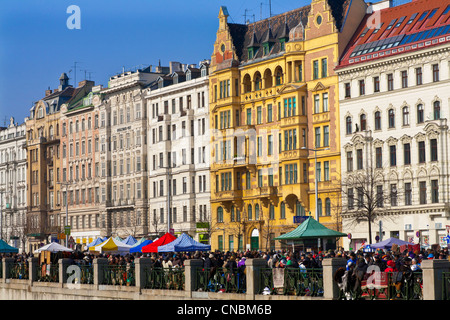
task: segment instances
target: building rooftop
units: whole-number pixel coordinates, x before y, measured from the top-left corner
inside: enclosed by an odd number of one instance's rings
[[[340,68],[403,53],[422,49],[428,47],[442,44],[450,41],[450,4],[448,0],[417,0],[394,7],[387,8],[376,11],[372,14],[367,14],[356,31],[348,45],[342,57],[338,68]],[[377,25],[372,25],[374,20]]]

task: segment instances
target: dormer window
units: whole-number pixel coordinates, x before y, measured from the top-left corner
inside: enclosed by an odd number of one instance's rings
[[[249,48],[248,51],[248,59],[253,59],[254,57],[254,48]]]

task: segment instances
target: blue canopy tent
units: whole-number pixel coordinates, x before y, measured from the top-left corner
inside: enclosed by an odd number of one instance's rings
[[[395,238],[390,238],[383,241],[369,245],[374,249],[387,249],[387,250],[391,249],[391,248],[393,244],[397,244],[398,246],[405,245],[413,245],[409,242],[405,241]]]
[[[86,247],[90,248],[89,247],[98,245],[103,242],[105,241],[101,238],[98,238],[96,239],[92,242],[86,245]]]
[[[13,247],[7,244],[4,240],[0,239],[0,253],[18,253],[18,248]]]
[[[129,235],[126,239],[122,240],[122,242],[128,245],[133,246],[137,241],[133,236]]]
[[[165,245],[158,247],[158,252],[176,252],[199,251],[207,251],[211,250],[211,246],[209,245],[202,244],[198,242],[193,239],[187,234],[183,233],[178,238],[171,242]]]
[[[130,253],[141,252],[142,252],[142,247],[146,246],[147,245],[152,243],[154,241],[150,240],[146,240],[144,241],[139,244],[135,246],[130,249]]]

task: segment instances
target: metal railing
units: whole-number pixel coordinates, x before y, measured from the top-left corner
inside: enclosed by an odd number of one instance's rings
[[[340,291],[339,299],[350,300],[366,299],[369,300],[423,300],[423,275],[421,270],[408,273],[398,272],[382,272],[370,274],[366,274],[361,282],[360,286],[356,284],[352,278],[349,281],[347,292]]]
[[[196,291],[202,291],[236,293],[246,293],[246,276],[244,270],[238,268],[234,270],[228,270],[224,268],[212,268],[214,269],[196,268],[196,276],[197,282],[195,288]]]
[[[259,293],[277,294],[286,295],[306,296],[319,297],[323,296],[324,289],[323,288],[323,270],[319,268],[309,268],[305,269],[295,268],[264,268],[260,270],[259,288],[260,288]],[[275,283],[274,272],[278,272],[283,273]]]
[[[134,286],[135,286],[135,269],[134,265],[105,265],[103,272],[103,277],[100,282],[100,284],[107,285]]]
[[[144,284],[144,288],[149,289],[154,289],[177,290],[184,290],[185,286],[185,272],[184,268],[160,268],[148,267],[144,269],[144,275],[145,279]]]
[[[59,264],[44,264],[44,263],[40,265],[37,265],[35,270],[36,274],[36,280],[39,282],[51,282],[55,283],[59,282]]]
[[[9,270],[9,278],[14,279],[29,279],[29,269],[28,262],[22,263],[17,263],[17,262],[12,265],[11,266]]]
[[[93,266],[91,265],[84,265],[74,264],[72,265],[78,267],[78,270],[72,268],[69,270],[66,269],[67,276],[73,280],[75,284],[94,284],[94,277]]]

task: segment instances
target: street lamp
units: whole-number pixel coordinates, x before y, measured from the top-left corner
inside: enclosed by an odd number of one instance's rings
[[[304,147],[301,147],[301,149],[310,151],[314,151],[315,163],[315,217],[316,221],[319,221],[318,208],[318,185],[317,166],[317,151],[321,151],[330,150],[329,148],[317,149],[312,149]],[[318,238],[318,249],[319,251],[320,243],[320,238]]]
[[[159,166],[159,169],[168,169],[168,179],[167,188],[168,192],[167,197],[167,232],[170,233],[170,225],[171,201],[171,189],[173,188],[172,183],[172,169],[177,168],[179,167],[175,166],[172,166],[168,165],[170,166]]]
[[[69,182],[57,182],[58,184],[63,185],[67,188],[65,188],[65,193],[66,211],[66,225],[69,225],[68,212],[68,195],[67,186],[71,185],[70,184]],[[66,234],[66,238],[65,243],[66,247],[68,247],[68,234]]]

